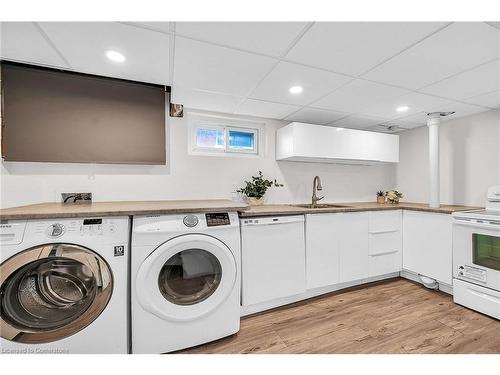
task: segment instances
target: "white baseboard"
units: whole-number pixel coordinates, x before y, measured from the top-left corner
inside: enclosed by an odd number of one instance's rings
[[[405,270],[404,269],[400,272],[400,276],[407,279],[423,284],[421,280],[420,279],[418,274],[411,271]],[[448,294],[453,295],[453,286],[448,284],[444,283],[438,281],[438,289]]]
[[[355,286],[400,276],[399,272],[392,273],[368,278],[342,283],[325,287],[308,290],[303,293],[287,297],[247,306],[241,306],[241,316],[244,316],[260,312],[278,307],[297,302],[321,295]]]

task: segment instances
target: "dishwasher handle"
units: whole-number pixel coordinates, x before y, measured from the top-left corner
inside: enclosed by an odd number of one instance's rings
[[[272,225],[292,223],[300,223],[305,221],[303,215],[296,215],[292,216],[288,216],[268,217],[260,217],[244,218],[240,219],[240,226],[259,226]]]

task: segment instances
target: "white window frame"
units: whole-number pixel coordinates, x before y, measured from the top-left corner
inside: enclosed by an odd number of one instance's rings
[[[225,117],[214,116],[194,113],[188,114],[188,153],[192,155],[223,156],[246,156],[255,157],[261,154],[264,130],[264,123]],[[196,133],[199,128],[206,129],[214,129],[223,130],[224,134],[224,148],[199,147],[196,143]],[[242,131],[254,134],[254,146],[253,150],[235,149],[229,148],[229,131]]]

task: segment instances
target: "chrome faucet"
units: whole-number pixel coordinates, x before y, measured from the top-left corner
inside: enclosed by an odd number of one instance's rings
[[[316,191],[321,191],[322,189],[321,181],[319,176],[315,176],[313,180],[313,190],[312,199],[311,208],[316,208],[317,206],[317,202],[322,199],[325,197],[317,197]]]

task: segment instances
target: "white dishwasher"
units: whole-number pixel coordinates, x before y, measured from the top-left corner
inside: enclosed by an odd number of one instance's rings
[[[242,218],[240,221],[242,248],[242,305],[247,306],[291,296],[305,292],[306,288],[305,261],[305,240],[304,215],[296,216]]]

